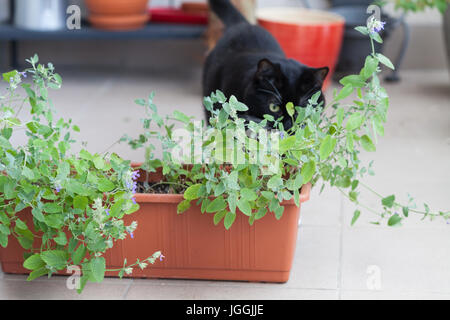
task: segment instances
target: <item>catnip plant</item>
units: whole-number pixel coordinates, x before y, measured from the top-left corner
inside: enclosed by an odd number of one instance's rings
[[[442,14],[445,13],[450,3],[450,0],[380,0],[373,3],[383,6],[392,1],[395,5],[395,9],[404,11],[405,12],[418,12],[423,11],[427,9],[437,8]]]
[[[6,247],[11,237],[15,238],[26,251],[23,266],[30,271],[29,281],[45,275],[51,276],[76,266],[80,267],[82,274],[78,290],[80,294],[87,282],[101,282],[106,272],[117,272],[121,277],[132,272],[134,267],[145,268],[162,256],[158,251],[148,258],[130,265],[126,265],[116,270],[107,270],[104,254],[115,242],[132,236],[138,223],[124,224],[123,217],[136,211],[140,206],[134,202],[134,187],[137,173],[132,170],[129,163],[115,154],[106,155],[93,154],[84,149],[71,155],[71,147],[75,141],[73,137],[80,129],[70,121],[55,118],[55,110],[49,98],[49,90],[61,88],[62,78],[56,73],[52,64],[45,65],[38,63],[38,55],[28,60],[32,67],[20,73],[15,70],[1,75],[8,85],[5,94],[0,96],[0,246]],[[12,140],[21,135],[26,137],[26,143],[20,146]]]
[[[375,51],[374,42],[383,43],[379,34],[385,23],[372,18],[366,26],[355,29],[370,38],[372,50],[359,74],[349,75],[340,80],[343,87],[333,93],[333,99],[326,105],[318,103],[320,92],[314,95],[305,106],[296,106],[289,102],[285,107],[294,125],[286,131],[281,121],[268,114],[262,122],[245,121],[237,115],[249,109],[233,96],[226,98],[222,92],[217,91],[204,99],[204,106],[212,114],[206,125],[178,111],[164,117],[159,115],[151,94],[148,99],[140,99],[135,102],[144,107],[147,117],[142,120],[144,131],[138,138],[122,137],[133,149],[145,148],[145,159],[142,168],[148,172],[161,170],[165,178],[156,185],[166,184],[168,193],[183,193],[184,199],[178,206],[178,213],[183,213],[194,204],[200,205],[202,213],[211,213],[216,226],[222,221],[226,229],[230,229],[239,211],[247,216],[250,224],[270,213],[280,220],[284,212],[283,201],[293,200],[299,206],[299,190],[307,183],[314,185],[321,184],[321,191],[327,185],[337,189],[357,206],[351,224],[357,221],[363,209],[374,213],[377,218],[376,224],[386,221],[388,226],[398,226],[411,212],[432,219],[438,217],[449,219],[450,212],[432,212],[425,203],[424,210],[418,210],[411,200],[408,204],[397,203],[395,195],[383,196],[373,190],[361,181],[366,174],[373,174],[372,162],[364,166],[360,159],[360,152],[375,152],[377,139],[383,136],[389,105],[389,98],[385,89],[380,85],[381,64],[394,70],[394,66],[387,57]],[[359,201],[362,188],[380,197],[380,207],[375,209]],[[160,142],[163,157],[157,158],[155,140]],[[154,185],[147,183],[144,187],[144,192],[155,192]],[[351,102],[343,102],[355,96]]]

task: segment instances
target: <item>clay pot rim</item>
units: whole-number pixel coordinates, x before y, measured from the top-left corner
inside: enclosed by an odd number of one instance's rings
[[[272,7],[259,9],[256,13],[258,23],[269,23],[292,28],[305,27],[310,27],[323,28],[333,26],[345,26],[345,18],[338,14],[326,11],[310,9],[300,8]],[[305,19],[306,20],[301,20],[302,14]]]

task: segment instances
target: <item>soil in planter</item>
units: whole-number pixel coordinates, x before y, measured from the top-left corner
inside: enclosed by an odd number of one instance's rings
[[[163,181],[159,182],[150,182],[146,183],[139,181],[137,183],[136,189],[137,193],[156,194],[184,194],[184,192],[187,188],[183,185],[173,185]]]

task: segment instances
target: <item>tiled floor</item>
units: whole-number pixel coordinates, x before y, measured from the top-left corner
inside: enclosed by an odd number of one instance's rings
[[[42,278],[28,284],[23,276],[0,274],[0,299],[20,298],[61,299],[293,299],[450,299],[450,226],[442,221],[427,222],[412,216],[402,227],[394,229],[370,224],[374,217],[366,211],[354,227],[349,227],[354,208],[335,191],[326,189],[321,196],[316,188],[311,198],[302,208],[303,217],[290,281],[284,284],[275,284],[174,280],[128,280],[107,279],[101,284],[89,284],[82,296],[65,288],[66,277]],[[386,195],[395,193],[403,197],[408,192],[415,196],[419,204],[425,201],[435,210],[450,209],[450,85],[447,70],[433,72],[427,71],[404,71],[402,82],[397,84],[385,84],[391,97],[391,108],[385,137],[380,139],[377,153],[362,155],[365,160],[374,159],[376,175],[365,182]],[[81,128],[80,141],[88,141],[88,148],[93,151],[103,152],[125,132],[131,135],[139,133],[139,119],[144,111],[132,103],[134,99],[147,96],[152,90],[156,92],[155,102],[164,114],[179,109],[190,115],[201,116],[200,66],[192,66],[189,72],[170,70],[164,73],[67,70],[63,70],[64,85],[62,90],[52,93],[54,104],[62,116],[72,118]],[[129,151],[125,145],[116,145],[110,149],[131,160],[140,160],[143,154]],[[374,204],[373,199],[367,196],[368,204]]]

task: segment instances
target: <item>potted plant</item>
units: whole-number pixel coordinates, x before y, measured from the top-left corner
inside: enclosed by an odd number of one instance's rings
[[[88,18],[89,22],[95,27],[99,29],[121,31],[138,29],[143,27],[149,20],[148,6],[149,0],[86,0],[86,5],[89,13]]]
[[[354,213],[352,224],[356,223],[362,208],[373,211],[390,226],[397,226],[411,213],[448,219],[450,212],[432,212],[427,205],[423,211],[397,202],[394,195],[380,196],[380,211],[360,203],[361,176],[371,172],[370,166],[364,166],[359,159],[360,147],[369,152],[375,151],[376,138],[383,135],[388,106],[388,95],[379,82],[380,63],[392,69],[392,63],[383,55],[372,51],[360,73],[342,78],[342,90],[335,92],[333,100],[326,105],[319,101],[319,93],[314,94],[305,107],[286,105],[289,116],[293,118],[293,128],[285,129],[280,120],[268,115],[259,123],[242,121],[237,114],[248,109],[234,97],[226,98],[219,90],[203,100],[211,116],[208,127],[178,111],[169,116],[159,116],[151,94],[148,99],[136,99],[137,104],[145,108],[146,116],[142,121],[144,131],[138,138],[122,137],[134,148],[145,148],[146,156],[143,164],[134,164],[133,172],[128,163],[114,154],[107,157],[91,154],[85,150],[72,157],[67,155],[72,139],[70,129],[78,130],[71,122],[55,121],[48,105],[48,87],[59,87],[61,81],[51,67],[36,66],[37,58],[31,59],[35,87],[21,83],[22,74],[16,71],[3,75],[13,91],[20,84],[28,95],[23,100],[12,93],[2,100],[0,151],[2,177],[0,181],[0,228],[1,262],[15,272],[11,264],[32,270],[29,279],[63,270],[73,264],[81,264],[83,274],[81,288],[88,280],[100,282],[105,274],[122,276],[283,282],[288,280],[295,248],[300,204],[308,198],[311,185],[327,184],[338,189],[360,207]],[[30,101],[32,120],[22,126],[10,104]],[[13,128],[24,127],[30,142],[24,147],[13,147],[10,141]],[[358,31],[369,36],[373,44],[382,25],[380,21],[371,21],[367,27],[358,27]],[[161,143],[162,157],[156,157],[154,138]],[[342,101],[354,92],[358,95],[352,103],[343,105]],[[159,249],[168,257],[149,271],[148,264],[164,258]],[[145,260],[139,259],[150,251],[155,253]],[[14,237],[26,251],[15,245]],[[137,263],[126,265],[131,259]]]
[[[23,72],[13,71],[1,75],[9,85],[6,95],[0,96],[0,244],[0,260],[4,272],[19,273],[29,272],[28,281],[44,275],[63,273],[72,266],[77,266],[83,274],[80,280],[79,291],[83,289],[87,281],[101,282],[107,269],[105,254],[119,240],[132,236],[137,226],[135,221],[126,226],[123,216],[133,213],[139,206],[132,201],[132,194],[127,185],[132,183],[133,173],[130,163],[113,154],[107,157],[82,150],[76,154],[70,154],[74,133],[80,130],[71,120],[56,119],[48,94],[49,90],[61,87],[61,78],[50,63],[47,67],[38,63],[38,56],[28,60],[32,67]],[[11,141],[18,133],[24,132],[29,141],[23,145],[16,145]],[[159,251],[148,258],[136,263],[141,267],[145,267],[161,256]],[[127,265],[122,262],[119,269],[113,271],[120,276],[131,271],[135,264]],[[30,120],[20,121],[26,109]],[[28,75],[32,77],[32,83],[23,82]],[[26,96],[18,94],[20,88]]]

